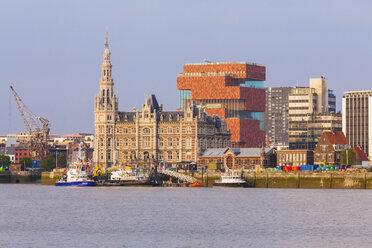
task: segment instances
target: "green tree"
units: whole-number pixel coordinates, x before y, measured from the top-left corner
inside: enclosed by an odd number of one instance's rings
[[[8,167],[11,163],[10,157],[6,155],[0,154],[0,167]]]
[[[32,159],[30,157],[24,156],[19,162],[19,164],[21,164],[25,166],[25,168],[30,167],[32,167]]]
[[[47,171],[50,171],[54,169],[56,165],[55,159],[53,157],[49,156],[45,157],[44,157],[40,159],[40,168],[41,168]]]
[[[356,161],[356,153],[354,149],[352,148],[348,148],[350,149],[344,149],[341,153],[341,159],[340,164],[343,165],[355,165]]]
[[[57,159],[57,163],[58,167],[65,168],[66,166],[66,158],[65,154],[61,154],[59,155],[58,155]]]

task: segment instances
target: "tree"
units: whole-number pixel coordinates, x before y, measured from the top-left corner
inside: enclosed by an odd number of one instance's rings
[[[33,163],[31,158],[26,156],[24,156],[19,162],[19,164],[21,164],[25,166],[24,169],[28,167],[32,167],[32,163]]]
[[[40,168],[41,168],[47,171],[50,171],[54,169],[56,165],[55,159],[53,157],[49,156],[45,157],[44,157],[40,159]]]
[[[59,155],[58,155],[57,159],[57,163],[58,167],[65,168],[66,166],[66,158],[65,154],[61,154]]]
[[[355,165],[356,159],[356,153],[354,149],[352,148],[348,148],[350,149],[344,149],[341,153],[341,159],[340,161],[341,165]]]
[[[6,155],[0,154],[0,167],[8,167],[11,163],[10,157]]]

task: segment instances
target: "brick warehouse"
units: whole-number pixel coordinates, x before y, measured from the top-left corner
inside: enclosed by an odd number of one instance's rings
[[[259,147],[265,143],[265,133],[263,130],[263,114],[265,110],[265,91],[263,85],[266,75],[266,70],[265,66],[241,62],[219,63],[211,62],[213,63],[203,63],[185,64],[183,70],[177,77],[177,89],[180,90],[180,102],[179,107],[182,108],[186,105],[193,103],[204,108],[209,115],[215,115],[226,119],[228,129],[231,129],[232,134],[231,139],[233,147]]]

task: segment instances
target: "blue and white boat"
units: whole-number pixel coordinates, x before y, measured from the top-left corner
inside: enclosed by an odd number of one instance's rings
[[[89,165],[85,164],[71,164],[70,163],[68,172],[58,181],[56,182],[56,186],[94,186],[95,184],[94,180],[88,179],[88,175],[87,172],[89,169]]]

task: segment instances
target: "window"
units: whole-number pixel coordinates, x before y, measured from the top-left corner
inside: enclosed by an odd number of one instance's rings
[[[116,139],[116,144],[119,148],[120,145],[120,143],[119,139]]]
[[[103,138],[100,138],[100,143],[102,147],[103,145]]]
[[[186,159],[189,159],[190,161],[191,157],[191,151],[186,151]]]
[[[129,144],[128,143],[128,139],[126,137],[124,140],[124,145],[126,148]]]
[[[173,142],[172,138],[168,138],[168,146],[171,147],[173,146]]]
[[[159,138],[159,147],[163,147],[164,145],[163,138]]]
[[[168,133],[172,133],[172,128],[170,126],[168,129]]]
[[[176,153],[176,159],[179,160],[180,158],[180,156],[178,155],[180,155],[178,150]]]
[[[168,160],[172,160],[173,159],[172,154],[172,152],[170,151],[168,151]]]
[[[132,140],[132,146],[135,147],[136,146],[136,142],[135,138],[130,139]]]
[[[107,142],[107,146],[110,147],[111,145],[111,138],[108,138]]]
[[[124,128],[123,132],[126,134],[128,133],[128,128]]]
[[[176,128],[176,133],[179,133],[179,127]]]
[[[176,138],[176,147],[178,148],[180,144],[179,143],[179,138]]]
[[[126,150],[124,153],[124,159],[127,160],[128,160],[128,152]]]
[[[161,152],[159,152],[159,160],[163,160],[163,153]]]
[[[136,132],[136,128],[132,128],[132,133],[135,134]]]
[[[143,130],[143,134],[146,135],[150,134],[150,129],[148,128],[144,128]]]
[[[191,140],[192,139],[188,138],[186,140],[186,148],[191,148]]]
[[[186,132],[187,134],[191,133],[191,127],[189,126],[186,127]]]
[[[150,136],[144,136],[143,139],[143,147],[147,148],[150,147]]]

